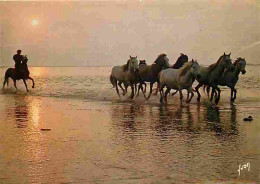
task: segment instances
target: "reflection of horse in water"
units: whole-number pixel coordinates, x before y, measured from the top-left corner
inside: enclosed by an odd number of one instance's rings
[[[14,117],[18,128],[23,128],[27,127],[27,126],[29,111],[28,105],[25,97],[21,96],[16,96],[15,99],[15,106],[13,110],[14,110]]]
[[[22,79],[25,85],[27,91],[28,93],[27,83],[26,85],[26,80],[28,79],[32,80],[33,84],[32,88],[34,88],[35,82],[34,84],[34,80],[29,76],[30,73],[28,69],[27,63],[28,59],[27,56],[24,56],[22,60],[22,62],[20,66],[21,70],[20,72],[16,71],[16,69],[14,68],[8,68],[6,72],[5,73],[5,79],[3,85],[3,89],[4,89],[6,82],[8,86],[8,79],[11,78],[12,78],[12,79],[14,83],[15,88],[17,89],[16,82],[16,80],[18,80]]]
[[[226,108],[230,109],[227,111],[220,111],[218,107],[209,103],[205,103],[205,109],[206,111],[205,116],[204,118],[207,123],[206,125],[207,129],[211,131],[216,133],[216,135],[225,135],[225,136],[229,135],[233,135],[237,134],[238,130],[237,129],[236,112],[236,108],[235,105],[231,104],[231,106]],[[229,114],[230,112],[230,116]]]

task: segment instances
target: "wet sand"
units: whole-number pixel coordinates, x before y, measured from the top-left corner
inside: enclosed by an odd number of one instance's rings
[[[124,99],[106,100],[101,101],[35,96],[29,95],[23,92],[0,94],[0,137],[1,141],[0,148],[0,183],[130,183],[259,183],[260,173],[260,149],[259,145],[260,135],[259,97],[256,90],[248,98],[239,98],[233,105],[229,103],[229,93],[225,92],[218,106],[212,105],[204,95],[200,104],[193,99],[190,105],[179,103],[179,97],[169,97],[169,104],[160,104],[157,97],[153,96],[151,100],[147,101],[140,97],[133,101]],[[238,170],[240,164],[250,163],[250,171],[244,169],[239,176]],[[255,119],[251,122],[244,122],[243,118],[250,115]],[[240,94],[249,93],[245,90],[240,90]]]

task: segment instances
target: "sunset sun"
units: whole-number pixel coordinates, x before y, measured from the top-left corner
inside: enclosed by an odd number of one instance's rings
[[[33,26],[37,26],[38,24],[38,20],[34,19],[33,19],[31,23]]]

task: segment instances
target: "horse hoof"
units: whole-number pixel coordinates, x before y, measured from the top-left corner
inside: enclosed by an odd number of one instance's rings
[[[197,98],[197,101],[200,102],[200,98]]]
[[[160,98],[160,103],[163,103],[163,98]]]

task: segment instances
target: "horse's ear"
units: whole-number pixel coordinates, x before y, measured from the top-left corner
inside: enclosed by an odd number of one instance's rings
[[[130,60],[132,58],[130,54],[129,57],[130,55]]]
[[[231,55],[231,51],[228,55],[230,56]]]
[[[137,59],[137,54],[136,57]]]
[[[226,55],[224,51],[224,57]]]
[[[194,62],[193,58],[192,61],[193,62]]]

